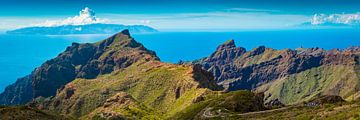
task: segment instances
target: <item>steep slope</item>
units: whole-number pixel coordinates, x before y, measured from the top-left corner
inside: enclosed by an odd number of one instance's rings
[[[271,102],[269,101],[279,100],[285,104],[296,104],[313,98],[323,94],[330,95],[338,95],[342,97],[347,100],[354,100],[358,98],[359,90],[359,77],[355,75],[357,74],[353,67],[354,66],[340,65],[326,65],[317,67],[295,74],[280,78],[269,83],[261,86],[256,90],[259,92],[265,92],[266,97],[266,101]]]
[[[32,79],[31,75],[29,75],[22,78],[19,78],[14,84],[7,86],[3,93],[0,94],[0,105],[11,105],[25,103],[31,100],[33,92],[32,91],[32,83],[31,85]]]
[[[18,80],[15,84],[8,86],[0,96],[0,104],[7,105],[22,104],[40,96],[45,97],[54,96],[57,90],[76,78],[85,78],[90,79],[102,74],[106,74],[116,70],[130,66],[131,64],[141,60],[160,60],[153,51],[148,50],[141,44],[135,41],[130,35],[128,30],[123,31],[97,43],[91,44],[82,44],[74,43],[55,58],[47,61],[38,68],[37,68],[28,76]]]
[[[129,118],[127,117],[135,116],[140,118],[144,117],[155,116],[162,118],[169,116],[196,102],[204,94],[213,90],[220,90],[221,88],[212,81],[212,76],[203,70],[195,66],[183,65],[176,65],[164,63],[157,61],[139,61],[124,69],[117,70],[109,74],[99,76],[94,79],[77,79],[69,83],[53,98],[48,101],[42,102],[37,106],[42,109],[63,114],[79,117],[89,118],[103,114],[111,113],[115,113],[122,117]],[[121,96],[127,96],[130,105],[121,100],[110,102],[118,94],[124,94]]]
[[[257,89],[258,92],[265,92],[265,98],[267,102],[279,99],[282,102],[289,104],[303,101],[311,98],[318,94],[330,94],[339,95],[346,98],[355,93],[354,89],[358,92],[357,85],[360,79],[359,74],[359,64],[360,48],[358,47],[349,48],[344,50],[336,50],[336,49],[328,51],[317,48],[290,50],[291,49],[280,50],[276,50],[262,46],[246,52],[244,48],[236,47],[234,41],[230,40],[219,46],[215,52],[210,56],[193,62],[193,64],[199,64],[203,66],[203,68],[213,73],[218,83],[222,85],[231,91],[235,90],[244,89],[253,90]],[[291,100],[284,100],[286,99],[293,99]]]

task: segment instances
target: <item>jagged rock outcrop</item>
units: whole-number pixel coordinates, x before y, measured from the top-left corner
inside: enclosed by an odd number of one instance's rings
[[[195,64],[199,64],[203,66],[203,68],[204,68],[212,73],[217,81],[218,82],[219,82],[223,81],[225,76],[229,76],[222,73],[225,73],[222,71],[225,71],[231,69],[232,67],[231,65],[234,60],[235,59],[242,55],[246,52],[245,48],[240,47],[236,47],[235,44],[234,40],[230,40],[217,47],[216,51],[213,53],[207,58],[202,59],[194,62]]]
[[[97,43],[91,44],[90,43],[82,44],[74,43],[55,58],[47,61],[39,67],[34,70],[30,75],[19,80],[14,84],[8,87],[0,96],[0,104],[4,104],[8,105],[13,104],[22,104],[27,102],[34,98],[42,96],[43,97],[55,96],[57,90],[76,78],[83,78],[90,79],[102,74],[106,74],[119,69],[125,68],[140,60],[159,60],[159,59],[154,52],[147,49],[141,44],[134,40],[130,35],[128,30],[123,31]]]
[[[268,96],[265,98],[268,102],[285,97],[284,93],[295,94],[286,92],[290,90],[283,88],[279,88],[276,90],[266,91],[274,87],[274,81],[280,81],[289,78],[289,76],[300,74],[309,70],[321,67],[332,68],[335,69],[329,69],[326,74],[330,74],[340,72],[335,70],[336,67],[346,67],[350,71],[344,71],[352,81],[353,84],[341,82],[334,82],[336,77],[329,78],[325,76],[325,73],[317,73],[318,79],[324,79],[328,82],[332,81],[331,84],[333,84],[337,87],[326,86],[320,90],[322,94],[331,93],[344,97],[348,97],[350,95],[355,93],[353,92],[343,90],[354,88],[359,82],[360,78],[358,74],[360,72],[358,68],[359,66],[359,60],[360,52],[359,47],[354,47],[342,50],[338,50],[336,49],[327,51],[320,48],[308,48],[310,49],[301,48],[294,50],[287,49],[283,50],[276,50],[262,46],[256,48],[250,51],[246,51],[243,47],[236,47],[233,40],[230,40],[219,46],[215,52],[208,57],[195,61],[192,63],[202,65],[203,68],[213,73],[218,84],[222,85],[230,91],[243,89],[252,90],[256,89],[261,92],[268,91],[264,93]],[[307,97],[310,99],[315,92],[306,92],[306,94],[299,97],[293,97],[299,99]],[[286,101],[287,104],[296,102],[296,100],[285,100],[279,99],[281,102]],[[310,85],[315,90],[324,83],[319,83],[314,86]],[[307,76],[303,76],[303,79],[308,79],[313,77]],[[274,91],[282,91],[274,95]],[[272,95],[278,97],[268,97]],[[295,79],[299,81],[300,77]],[[320,72],[325,71],[321,69]],[[309,80],[309,81],[313,80],[318,81],[314,79]]]

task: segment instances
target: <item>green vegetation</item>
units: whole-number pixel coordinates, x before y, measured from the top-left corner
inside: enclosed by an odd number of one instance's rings
[[[353,66],[337,65],[325,65],[327,66],[322,66],[304,71],[300,73],[295,74],[281,78],[270,83],[264,85],[256,89],[258,92],[265,91],[265,96],[269,96],[266,102],[279,98],[282,103],[287,104],[295,104],[310,100],[319,95],[325,94],[332,95],[338,95],[348,100],[352,100],[352,96],[358,83],[359,78],[356,75]],[[347,89],[341,89],[345,87]]]
[[[265,48],[265,51],[263,53],[253,56],[251,56],[251,53],[256,49],[254,49],[251,51],[245,53],[245,54],[238,58],[234,60],[234,63],[239,67],[243,67],[250,66],[254,64],[259,64],[268,61],[270,61],[275,58],[278,57],[288,51],[287,49],[283,50],[276,50],[269,48]],[[241,64],[238,64],[239,63]]]
[[[46,113],[37,109],[35,109],[25,106],[0,106],[0,119],[3,120],[22,120],[29,119],[46,120],[69,120],[70,118],[53,114]]]
[[[294,106],[288,107],[284,109],[270,110],[257,113],[256,112],[244,114],[233,114],[225,116],[209,118],[210,119],[212,119],[217,120],[226,118],[228,120],[266,120],[273,119],[280,120],[278,119],[299,120],[314,120],[312,119],[321,120],[342,120],[346,119],[353,120],[360,119],[360,107],[359,103],[346,103],[342,104],[327,104],[319,106],[312,107],[300,106]]]
[[[70,115],[76,117],[81,117],[90,113],[94,115],[101,114],[105,111],[121,114],[121,116],[141,116],[145,117],[154,116],[158,116],[158,118],[167,118],[193,104],[193,102],[200,96],[207,93],[209,89],[199,87],[200,83],[193,79],[194,73],[192,66],[188,65],[176,65],[163,63],[156,61],[145,62],[144,60],[133,64],[127,68],[112,72],[111,74],[101,75],[94,79],[77,79],[67,85],[56,97],[45,103],[49,103],[50,107],[46,109],[55,112]],[[131,104],[113,104],[117,106],[109,107],[103,107],[104,104],[113,96],[120,92],[124,92],[131,96]],[[100,107],[100,109],[96,110],[95,109]]]
[[[48,113],[56,113],[56,115],[64,115],[83,120],[93,119],[97,120],[118,119],[141,119],[145,120],[176,119],[184,120],[193,119],[292,119],[359,119],[360,104],[353,101],[360,97],[359,86],[360,75],[359,58],[345,52],[340,56],[317,49],[304,50],[301,54],[288,49],[282,50],[276,50],[262,46],[245,53],[245,48],[236,48],[233,40],[225,42],[209,59],[205,58],[194,63],[203,61],[210,72],[203,70],[202,66],[183,63],[179,64],[172,64],[160,62],[153,51],[148,50],[141,44],[132,39],[127,30],[94,44],[79,44],[75,43],[57,58],[50,61],[35,71],[34,77],[29,78],[26,84],[36,91],[32,94],[27,94],[33,97],[42,96],[35,99],[29,106],[36,107],[47,112],[47,113],[29,107],[0,107],[0,115],[6,119],[69,119],[62,116],[56,116]],[[222,87],[216,84],[214,80],[220,80],[225,87],[231,86],[228,90],[238,90],[233,92],[221,91]],[[255,89],[255,92],[237,89]],[[347,104],[343,99],[354,102]],[[19,92],[14,92],[10,95],[17,95]],[[49,87],[53,90],[46,91]],[[268,108],[264,107],[265,102]]]
[[[209,117],[221,116],[223,115],[237,113],[243,113],[257,111],[265,110],[265,106],[264,108],[262,100],[263,99],[262,95],[256,95],[252,92],[243,90],[238,90],[240,91],[236,91],[223,94],[209,94],[204,98],[205,100],[190,106],[173,116],[171,119],[182,119],[186,120],[191,119],[201,119]]]

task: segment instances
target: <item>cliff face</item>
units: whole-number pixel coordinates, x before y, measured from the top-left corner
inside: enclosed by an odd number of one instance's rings
[[[276,50],[262,46],[261,46],[250,51],[245,51],[245,49],[240,47],[236,47],[232,39],[231,40],[219,46],[215,52],[208,57],[193,62],[193,64],[198,64],[203,66],[203,68],[213,73],[219,85],[220,84],[227,88],[227,90],[232,91],[242,89],[254,90],[256,89],[263,88],[258,92],[267,92],[268,98],[273,98],[273,99],[286,97],[283,95],[278,95],[275,97],[271,97],[275,91],[282,91],[281,94],[292,94],[280,87],[276,87],[279,89],[272,89],[273,92],[268,91],[275,82],[276,81],[287,78],[293,75],[297,75],[312,69],[323,67],[331,68],[342,67],[348,68],[348,71],[344,71],[344,74],[349,74],[348,78],[351,78],[354,84],[347,84],[350,85],[346,87],[341,83],[331,83],[338,86],[336,90],[344,90],[350,88],[354,88],[358,83],[359,75],[350,73],[358,73],[356,68],[359,66],[359,47],[355,47],[342,50],[331,50],[327,51],[319,48],[302,49],[292,50],[288,49],[282,50]],[[345,93],[336,92],[342,97],[347,97],[351,94],[350,90]],[[318,76],[328,82],[332,81],[336,78],[330,78],[323,76]],[[339,71],[328,71],[328,74],[342,73]],[[325,94],[326,91],[324,87],[319,94]],[[311,96],[316,92],[307,92],[307,95]],[[299,102],[294,100],[286,102],[287,103]],[[303,95],[297,98],[307,97]],[[310,76],[304,77],[310,79]],[[265,83],[267,87],[264,87]],[[318,87],[318,85],[313,87]]]
[[[106,74],[116,70],[130,66],[131,64],[140,60],[160,60],[153,51],[148,50],[141,44],[135,41],[130,35],[128,29],[123,31],[97,43],[91,44],[82,44],[74,43],[58,56],[55,58],[47,61],[38,68],[37,68],[28,76],[18,80],[16,83],[8,87],[0,96],[0,104],[20,104],[28,102],[32,99],[40,96],[45,97],[54,96],[57,90],[76,78],[83,78],[90,79],[102,74]]]
[[[32,90],[31,81],[32,77],[33,76],[29,75],[22,78],[20,78],[13,84],[6,87],[3,93],[0,94],[0,105],[13,105],[18,104],[25,103],[31,100],[32,98]]]

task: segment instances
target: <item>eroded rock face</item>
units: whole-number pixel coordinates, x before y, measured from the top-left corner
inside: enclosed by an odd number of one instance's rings
[[[233,40],[230,40],[219,46],[215,52],[208,57],[193,62],[193,64],[199,64],[206,70],[213,73],[216,81],[230,91],[242,89],[246,89],[251,90],[259,86],[282,77],[297,73],[316,67],[324,65],[355,65],[358,58],[359,48],[355,47],[343,50],[331,50],[327,51],[320,48],[312,48],[306,49],[302,48],[295,50],[286,49],[284,50],[276,50],[262,46],[261,46],[250,51],[246,51],[243,47],[236,47]]]
[[[198,64],[200,64],[204,68],[212,73],[217,81],[218,82],[225,80],[221,77],[225,77],[229,75],[224,74],[223,75],[224,71],[228,71],[233,68],[231,63],[233,62],[235,58],[237,58],[242,55],[246,52],[245,48],[239,47],[238,49],[235,45],[234,40],[230,40],[217,47],[216,51],[208,57],[195,62],[193,63]]]
[[[141,44],[134,40],[130,35],[128,29],[123,31],[97,43],[91,44],[87,43],[83,44],[74,43],[70,46],[62,53],[55,58],[47,61],[38,68],[36,68],[32,74],[19,80],[14,84],[9,86],[0,96],[0,104],[22,104],[27,102],[34,98],[41,96],[44,97],[54,96],[57,90],[66,84],[77,78],[83,78],[90,79],[102,74],[106,74],[116,70],[124,68],[140,60],[159,60],[159,59],[154,52],[147,49]]]
[[[13,84],[6,87],[5,92],[0,94],[0,105],[7,105],[22,104],[27,102],[31,100],[33,91],[32,93],[31,78],[33,78],[29,75],[22,78],[20,78]]]

